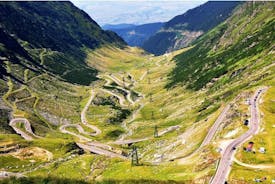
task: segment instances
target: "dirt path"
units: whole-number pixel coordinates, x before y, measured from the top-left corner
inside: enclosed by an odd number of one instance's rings
[[[104,89],[98,89],[101,91],[105,93],[107,93],[111,95],[116,97],[119,101],[119,104],[123,107],[128,107],[127,103],[126,103],[124,98],[117,94],[112,92],[113,91],[111,91]]]
[[[0,171],[0,179],[3,179],[11,177],[17,177],[15,178],[26,177],[21,173],[17,173],[4,171]]]
[[[142,81],[144,78],[148,73],[148,71],[145,71],[142,76],[141,76],[139,80]]]
[[[239,165],[250,168],[257,169],[266,169],[275,168],[275,166],[273,165],[261,164],[257,165],[249,164],[244,163],[238,160],[234,157],[233,161]]]
[[[46,48],[43,48],[43,50],[39,55],[40,61],[40,65],[44,65],[44,54],[45,56],[47,51]]]

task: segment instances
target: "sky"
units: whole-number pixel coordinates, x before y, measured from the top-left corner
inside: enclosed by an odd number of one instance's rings
[[[98,24],[102,26],[108,24],[119,24],[123,23],[140,25],[141,24],[156,22],[164,22],[169,20],[175,16],[185,13],[187,10],[195,7],[207,1],[203,0],[169,0],[115,0],[90,0],[92,1],[84,0],[71,0],[75,5],[90,15]]]

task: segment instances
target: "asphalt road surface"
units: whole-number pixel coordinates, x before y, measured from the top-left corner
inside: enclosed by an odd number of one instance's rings
[[[201,144],[198,149],[197,149],[192,153],[191,154],[184,157],[180,158],[181,160],[180,161],[181,163],[186,161],[191,158],[206,145],[209,144],[212,139],[217,131],[221,124],[224,120],[230,108],[230,104],[229,104],[226,106],[225,107],[216,120],[209,130],[206,136]],[[169,160],[174,160],[179,158],[173,158]]]
[[[216,172],[214,177],[213,178],[210,183],[213,184],[224,184],[229,173],[231,168],[231,163],[232,163],[235,151],[235,148],[239,146],[243,143],[249,139],[259,131],[259,123],[260,125],[259,114],[258,106],[259,96],[268,88],[262,88],[258,90],[257,90],[251,99],[250,111],[251,115],[250,125],[249,130],[236,139],[230,144],[227,146],[222,156],[220,161]]]
[[[101,130],[97,127],[93,125],[89,124],[86,118],[86,112],[88,109],[92,101],[95,96],[95,93],[92,89],[91,91],[91,95],[88,101],[83,109],[81,113],[81,120],[82,124],[83,124],[91,129],[92,129],[96,132],[94,133],[90,133],[91,136],[96,136],[100,134],[101,134]]]
[[[116,153],[103,149],[100,148],[95,146],[83,144],[81,143],[77,143],[78,146],[84,150],[91,152],[96,154],[103,155],[110,157],[115,157],[123,159],[127,159],[128,158],[120,154]]]
[[[32,129],[31,126],[30,122],[25,118],[15,118],[13,119],[9,122],[9,124],[14,130],[14,131],[26,140],[33,140],[33,139],[32,135],[33,136],[38,138],[42,138],[34,134]],[[17,123],[21,123],[20,122],[24,124],[24,127],[26,132],[25,132],[18,128],[16,126]],[[31,134],[32,136],[30,136]],[[27,132],[29,133],[26,133]]]

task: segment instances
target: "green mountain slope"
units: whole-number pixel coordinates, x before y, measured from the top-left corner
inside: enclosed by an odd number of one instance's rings
[[[167,86],[172,86],[179,83],[187,84],[188,88],[196,90],[210,86],[213,90],[217,90],[227,83],[233,83],[233,82],[254,74],[257,69],[272,64],[274,58],[273,49],[275,36],[273,33],[274,23],[274,3],[267,3],[267,5],[260,3],[253,3],[255,4],[246,3],[234,13],[234,15],[228,19],[226,21],[203,36],[194,43],[194,47],[182,54],[176,56],[177,66],[171,75],[171,83]],[[262,80],[267,77],[270,78],[271,76],[264,72],[259,78],[253,80]],[[252,77],[246,84],[247,85],[252,81]]]
[[[28,64],[34,70],[43,70],[59,76],[65,80],[71,82],[83,84],[88,84],[95,79],[96,71],[86,65],[84,61],[85,57],[85,49],[93,49],[105,44],[112,44],[123,45],[124,41],[114,33],[109,31],[104,31],[84,12],[75,7],[71,2],[47,2],[43,3],[35,2],[3,2],[0,4],[1,46],[1,61],[4,58],[13,58],[8,60],[13,63],[18,63],[22,65]],[[38,54],[45,55],[45,59],[41,62]],[[4,70],[3,61],[1,63],[1,73],[5,74]],[[26,62],[20,62],[19,57],[25,58]],[[22,81],[22,79],[17,78]]]
[[[249,127],[243,124],[244,120],[251,119],[249,98],[260,88],[267,87],[257,105],[261,111],[260,132],[245,143],[236,149],[236,157],[242,165],[232,163],[232,170],[228,179],[228,183],[251,183],[255,177],[260,178],[267,177],[267,182],[274,178],[274,163],[275,155],[272,149],[274,145],[274,103],[275,79],[274,50],[274,2],[245,2],[234,10],[229,18],[200,37],[190,47],[160,56],[149,55],[143,50],[136,47],[128,47],[119,42],[108,44],[104,40],[98,48],[91,49],[86,45],[77,49],[84,53],[82,61],[64,51],[58,51],[47,48],[36,48],[31,44],[18,38],[1,27],[1,73],[4,80],[0,80],[0,176],[5,178],[0,183],[138,183],[188,183],[209,183],[215,172],[221,156],[220,150],[225,148],[227,144],[245,133]],[[69,72],[74,69],[76,74],[85,74],[83,67],[98,71],[98,80],[91,82],[90,78],[73,75]],[[69,68],[67,72],[76,82],[65,80],[64,75],[58,75],[50,70],[62,70],[63,66]],[[245,152],[241,149],[251,140],[255,143],[256,154]],[[206,145],[203,143],[216,121],[218,125]],[[273,167],[257,169],[245,167],[250,164]],[[266,147],[266,153],[262,154],[257,150],[261,147]],[[33,132],[24,126],[28,121]],[[83,79],[87,79],[90,85],[83,84]],[[9,177],[14,175],[20,178]]]
[[[185,47],[201,35],[217,25],[222,22],[230,16],[232,11],[240,2],[235,1],[229,2],[221,2],[209,1],[209,2],[190,10],[183,14],[175,17],[166,23],[164,25],[162,29],[154,35],[150,37],[147,41],[145,41],[142,47],[147,51],[152,53],[156,55],[160,55],[165,53]]]

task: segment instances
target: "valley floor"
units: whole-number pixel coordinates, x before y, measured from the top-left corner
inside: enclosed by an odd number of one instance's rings
[[[261,112],[260,129],[256,136],[250,137],[245,142],[241,141],[238,145],[228,180],[233,183],[252,183],[255,177],[260,178],[266,176],[269,182],[274,178],[274,167],[263,167],[273,164],[275,158],[273,149],[274,137],[264,135],[275,135],[273,122],[274,112],[274,80],[261,82],[242,88],[226,86],[222,89],[215,91],[205,88],[195,92],[180,85],[171,88],[165,87],[170,79],[169,74],[175,66],[174,56],[189,49],[182,50],[156,57],[143,53],[140,49],[128,47],[123,50],[112,47],[104,47],[90,52],[87,59],[88,64],[102,71],[97,77],[101,79],[88,86],[74,85],[52,79],[48,76],[37,76],[30,79],[25,75],[26,81],[30,81],[28,86],[18,86],[10,80],[7,81],[8,90],[3,97],[4,104],[12,111],[12,118],[6,130],[0,134],[0,178],[6,178],[12,176],[20,177],[22,182],[34,181],[42,183],[49,180],[66,183],[175,183],[208,183],[213,179],[221,157],[231,142],[244,134],[249,128],[242,123],[246,119],[251,119],[249,100],[258,89],[265,89],[263,98],[259,97],[257,105]],[[266,154],[244,152],[241,147],[245,146],[250,140],[254,140],[257,151],[262,145],[267,148]],[[230,86],[239,86],[239,80]],[[137,154],[133,151],[135,145],[137,149]],[[3,184],[9,180],[0,180]],[[255,74],[256,78],[262,71]]]

